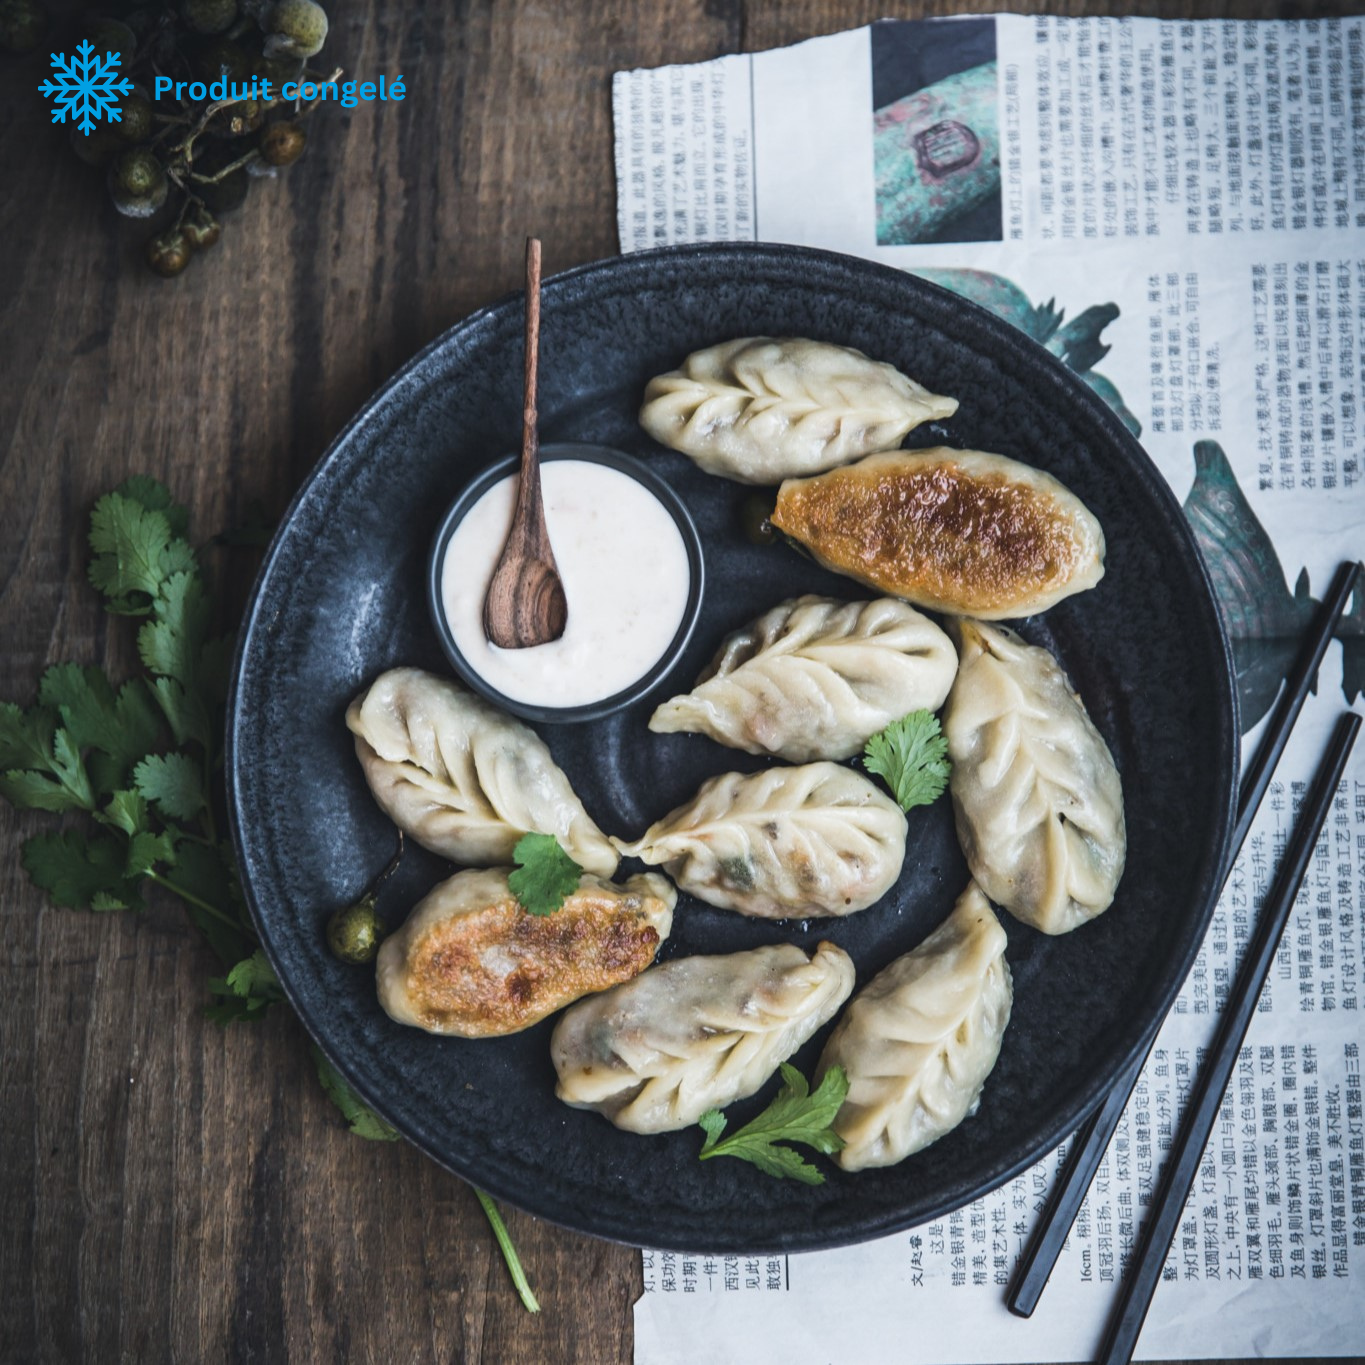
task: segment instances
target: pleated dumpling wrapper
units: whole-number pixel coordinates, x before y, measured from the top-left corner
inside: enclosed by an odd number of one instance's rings
[[[1121,782],[1111,753],[1054,657],[1044,648],[1028,645],[1010,629],[966,620],[949,624],[959,644],[960,670],[944,711],[943,728],[952,765],[950,785],[959,837],[971,874],[989,897],[1017,918],[1049,935],[1069,932],[1103,912],[1112,902],[1126,862],[1126,832]]]
[[[649,381],[639,419],[646,431],[662,444],[686,454],[707,472],[750,484],[776,484],[785,478],[816,473],[899,444],[906,434],[921,423],[951,416],[959,406],[955,399],[935,395],[888,364],[874,360],[852,348],[800,338],[747,337],[725,342],[689,355],[681,368]]]
[[[1067,597],[1097,585],[1104,573],[1104,536],[1098,521],[1075,495],[1048,473],[996,454],[936,448],[914,451],[887,451],[813,478],[787,480],[779,490],[772,523],[807,548],[822,566],[930,610],[985,619],[1017,618],[1041,612]]]
[[[609,877],[620,862],[610,842],[589,816],[544,742],[530,728],[450,680],[413,668],[396,668],[381,675],[351,703],[345,715],[370,791],[390,819],[423,846],[457,863],[478,866],[510,865],[516,843],[527,832],[550,834],[584,870]]]
[[[845,951],[823,941],[812,955],[789,943],[725,955],[686,957],[655,966],[630,982],[576,1004],[559,1020],[551,1040],[551,1054],[559,1079],[556,1095],[569,1105],[599,1111],[620,1129],[653,1134],[691,1126],[710,1108],[722,1108],[759,1090],[780,1065],[831,1018],[853,989],[856,969]]]
[[[614,840],[621,853],[662,868],[683,890],[712,905],[761,918],[844,916],[866,908],[881,898],[899,876],[904,859],[907,824],[901,808],[865,777],[840,764],[822,762],[793,767],[776,767],[753,774],[726,773],[707,780],[691,801],[658,820],[635,843]]]
[[[977,1109],[984,1083],[997,1062],[1012,1006],[1012,982],[1005,957],[1006,935],[984,894],[971,882],[946,921],[911,952],[893,961],[851,1000],[824,1049],[817,1070],[817,1079],[836,1063],[846,1071],[850,1089],[832,1125],[846,1144],[834,1159],[848,1172],[895,1164],[944,1136]]]
[[[508,887],[508,869],[476,869],[459,872],[433,889],[380,948],[376,967],[380,1004],[395,1021],[436,1033],[477,1039],[519,1032],[586,994],[618,985],[645,970],[670,932],[676,893],[664,877],[644,873],[618,885],[586,873],[560,909],[542,917],[525,912]]]
[[[697,731],[734,748],[797,762],[846,759],[861,751],[868,738],[915,709],[938,710],[947,695],[957,668],[956,650],[941,628],[904,602],[893,598],[848,602],[814,595],[783,602],[730,636],[691,692],[661,703],[648,722],[655,732]]]

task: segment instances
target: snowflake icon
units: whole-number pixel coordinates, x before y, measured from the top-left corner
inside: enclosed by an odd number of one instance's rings
[[[39,87],[40,93],[56,99],[52,119],[54,123],[65,122],[67,117],[88,136],[100,118],[115,122],[122,121],[118,97],[134,90],[132,80],[116,77],[122,56],[116,52],[107,52],[103,58],[96,57],[91,43],[87,40],[78,45],[75,58],[52,52],[51,63],[56,79],[48,78]]]

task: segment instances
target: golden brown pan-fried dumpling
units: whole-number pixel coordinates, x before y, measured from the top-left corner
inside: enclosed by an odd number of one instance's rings
[[[860,751],[869,737],[915,709],[939,710],[948,692],[958,664],[953,644],[939,627],[904,602],[889,598],[857,602],[806,595],[783,603],[730,636],[691,692],[662,703],[648,722],[655,732],[699,732],[732,747],[800,762],[816,759],[844,759]]]
[[[705,471],[750,484],[775,484],[788,477],[816,473],[895,445],[917,424],[953,415],[958,401],[933,394],[892,367],[851,348],[799,338],[756,337],[729,341],[689,355],[680,369],[650,380],[640,414],[641,425],[659,442],[690,456]]]
[[[510,864],[515,843],[527,832],[551,834],[583,869],[608,877],[620,861],[606,837],[591,819],[542,740],[531,729],[447,679],[412,668],[397,668],[380,675],[350,706],[345,716],[367,781],[378,804],[395,823],[425,847],[457,863],[482,866]]]
[[[479,1038],[518,1032],[584,995],[622,983],[647,968],[670,931],[676,892],[662,876],[644,873],[619,886],[586,873],[559,910],[541,917],[525,912],[508,887],[508,869],[476,869],[459,872],[432,890],[414,909],[400,929],[382,943],[376,962],[380,1005],[395,1020],[433,1033]]]
[[[992,453],[936,449],[884,452],[814,478],[787,480],[779,491],[772,523],[808,548],[821,565],[931,610],[988,619],[1024,617],[1047,609],[1067,596],[1095,586],[1103,576],[1104,538],[1098,522],[1076,496],[1045,472]]]
[[[829,761],[794,767],[780,767],[749,775],[729,772],[707,780],[688,803],[660,819],[635,843],[613,840],[621,853],[661,867],[683,890],[712,905],[764,918],[843,916],[864,909],[882,897],[899,876],[904,857],[907,825],[901,808],[861,774]]]
[[[983,1086],[998,1058],[1012,1006],[1012,983],[1005,956],[1006,936],[992,908],[976,885],[970,883],[947,920],[914,950],[891,963],[852,999],[826,1045],[816,1071],[819,1078],[834,1064],[845,1068],[850,1088],[832,1126],[846,1144],[834,1159],[848,1172],[894,1164],[942,1137],[976,1110]]]
[[[952,625],[961,653],[960,669],[944,713],[943,725],[952,764],[951,787],[959,836],[971,873],[989,897],[1021,920],[1051,935],[1067,932],[1100,914],[1111,904],[1126,861],[1126,838],[1121,783],[1111,754],[1053,656],[1045,649],[1028,645],[1009,629],[965,620]]]
[[[754,1094],[783,1062],[832,1017],[854,987],[855,969],[849,955],[833,944],[822,942],[812,956],[790,943],[719,956],[692,956],[655,966],[630,982],[572,1006],[556,1026],[550,1052],[559,1078],[556,1094],[571,1106],[598,1110],[621,1129],[643,1133],[671,1131],[694,1124],[706,1111]]]

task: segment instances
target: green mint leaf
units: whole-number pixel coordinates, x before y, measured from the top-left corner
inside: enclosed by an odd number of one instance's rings
[[[834,1154],[845,1144],[831,1126],[848,1091],[848,1080],[841,1066],[831,1067],[813,1094],[801,1073],[785,1062],[781,1068],[783,1086],[768,1107],[748,1124],[723,1140],[715,1141],[724,1125],[723,1116],[713,1109],[700,1120],[707,1136],[699,1157],[730,1156],[749,1161],[767,1174],[814,1185],[824,1183],[825,1176],[793,1150],[775,1145],[781,1142],[797,1142],[824,1154]]]
[[[174,820],[186,821],[194,818],[207,804],[202,765],[187,754],[175,752],[165,755],[150,755],[137,765],[133,777],[137,791],[164,815]]]
[[[561,908],[568,896],[577,889],[583,870],[560,846],[554,836],[540,833],[529,833],[522,836],[515,847],[513,857],[516,867],[509,875],[508,884],[514,896],[528,913],[539,916],[548,915]]]
[[[864,752],[864,767],[883,778],[904,811],[933,802],[942,794],[951,773],[951,766],[947,758],[947,741],[942,735],[938,719],[928,710],[918,710],[889,725],[868,740]]]
[[[174,502],[169,489],[159,481],[147,475],[132,475],[113,491],[118,495],[137,503],[145,510],[163,512],[174,536],[183,537],[188,529],[188,513],[184,507]]]
[[[0,769],[49,769],[52,762],[52,737],[58,720],[51,712],[39,707],[25,711],[12,702],[0,703]]]
[[[41,834],[27,840],[23,847],[21,860],[33,883],[47,893],[54,904],[68,908],[105,910],[143,908],[135,886],[124,878],[125,853],[123,840],[109,835],[94,835],[88,838],[77,830]]]
[[[319,1049],[314,1045],[312,1052],[320,1082],[327,1096],[341,1112],[353,1134],[367,1140],[396,1141],[401,1135],[363,1103]]]

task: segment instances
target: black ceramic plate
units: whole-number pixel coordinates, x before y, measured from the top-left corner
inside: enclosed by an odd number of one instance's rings
[[[458,325],[407,365],[343,432],[300,491],[267,555],[239,646],[229,725],[229,791],[241,870],[265,949],[304,1023],[362,1097],[426,1153],[499,1197],[578,1230],[642,1245],[707,1251],[803,1250],[845,1244],[916,1224],[968,1202],[1026,1167],[1068,1133],[1155,1029],[1193,960],[1210,912],[1234,799],[1237,725],[1228,654],[1209,584],[1176,502],[1152,464],[1104,406],[1055,359],[986,312],[904,274],[850,258],[787,247],[720,245],[615,258],[553,278],[544,286],[540,408],[543,439],[596,441],[638,454],[677,489],[695,516],[708,554],[702,619],[679,666],[652,696],[603,721],[540,730],[596,821],[609,832],[634,836],[715,772],[764,764],[699,737],[651,735],[645,721],[658,698],[686,688],[727,631],[800,590],[854,598],[868,594],[780,546],[756,549],[742,537],[739,507],[750,490],[706,474],[646,438],[634,419],[645,382],[696,349],[740,334],[801,335],[855,346],[962,402],[948,428],[914,434],[918,441],[995,450],[1053,472],[1096,512],[1109,542],[1104,582],[1021,627],[1062,659],[1122,772],[1129,838],[1128,867],[1112,909],[1076,933],[1052,940],[1004,916],[1015,986],[1014,1014],[978,1113],[937,1144],[896,1167],[847,1176],[832,1166],[818,1189],[772,1179],[739,1160],[697,1161],[700,1130],[641,1138],[557,1102],[548,1048],[552,1020],[506,1040],[441,1040],[392,1023],[377,1006],[372,972],[337,963],[323,941],[327,913],[355,897],[392,851],[395,831],[370,798],[342,719],[348,701],[381,670],[403,663],[448,672],[425,609],[424,564],[437,520],[465,481],[514,445],[520,417],[522,298],[508,298]],[[737,950],[787,938],[808,947],[827,936],[852,953],[862,983],[942,921],[968,880],[946,800],[910,813],[906,866],[896,889],[874,908],[843,920],[780,924],[749,920],[681,897],[664,957]],[[451,868],[416,848],[386,892],[385,907],[396,918]],[[730,1112],[736,1126],[768,1101],[773,1084]],[[808,1072],[823,1034],[794,1059]]]

